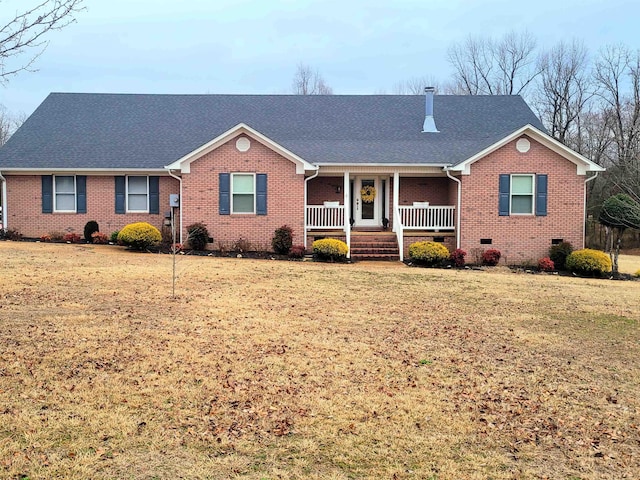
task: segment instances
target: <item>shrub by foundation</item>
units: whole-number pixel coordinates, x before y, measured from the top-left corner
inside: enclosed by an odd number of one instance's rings
[[[573,250],[573,246],[568,242],[562,242],[556,245],[552,245],[549,250],[549,257],[554,263],[555,269],[560,270],[565,270],[566,258],[571,254]]]
[[[271,242],[272,247],[275,253],[282,255],[287,255],[290,251],[293,245],[293,233],[291,227],[284,225],[276,230]]]
[[[501,257],[501,252],[496,249],[490,249],[483,252],[482,257],[482,264],[488,266],[497,266]]]
[[[312,247],[314,259],[321,261],[345,261],[349,249],[345,242],[335,239],[322,239],[313,242]]]
[[[118,243],[118,236],[120,232],[121,231],[116,230],[110,234],[110,242],[114,243],[114,244]]]
[[[550,272],[554,270],[555,266],[553,261],[548,257],[545,257],[538,260],[538,270],[544,272]]]
[[[465,266],[465,260],[466,252],[461,249],[457,249],[452,252],[450,256],[450,260],[452,261],[455,267],[461,268]]]
[[[79,243],[82,241],[82,237],[78,234],[74,233],[68,233],[64,235],[63,240],[64,242],[71,243]]]
[[[208,242],[209,237],[209,233],[206,226],[202,223],[198,222],[190,225],[187,227],[188,239],[187,237],[188,246],[192,249],[197,251],[201,251],[205,250]]]
[[[93,239],[92,237],[93,233],[98,232],[99,230],[99,226],[97,222],[93,220],[87,222],[84,228],[84,238],[87,243],[92,243]]]
[[[157,244],[161,241],[161,233],[157,228],[145,222],[137,222],[125,226],[119,233],[117,238],[118,242],[135,250],[145,250]]]
[[[447,248],[442,243],[423,241],[412,243],[409,247],[409,256],[413,261],[422,265],[432,266],[441,264],[449,258],[450,254]]]
[[[109,238],[106,234],[99,232],[93,232],[91,236],[92,238],[92,243],[97,244],[107,244],[109,240]]]
[[[591,249],[583,249],[572,252],[566,259],[566,267],[569,271],[586,276],[603,276],[611,271],[612,267],[612,263],[610,257],[602,251]]]
[[[288,254],[290,258],[299,259],[304,257],[305,253],[305,247],[302,245],[293,245],[290,250]]]

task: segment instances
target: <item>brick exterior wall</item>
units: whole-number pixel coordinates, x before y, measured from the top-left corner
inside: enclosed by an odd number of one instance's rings
[[[304,175],[296,173],[295,164],[263,145],[253,138],[249,138],[251,145],[248,151],[242,153],[236,149],[237,136],[216,149],[191,163],[190,174],[183,174],[183,224],[185,228],[195,222],[203,222],[214,239],[213,248],[228,248],[241,237],[249,242],[253,249],[262,250],[271,250],[271,240],[276,229],[286,224],[294,230],[294,244],[302,244],[304,228]],[[243,214],[219,215],[219,173],[246,173],[267,174],[267,215]]]
[[[8,228],[16,229],[26,237],[37,238],[44,234],[55,232],[83,234],[85,224],[93,219],[99,223],[100,231],[108,235],[113,231],[119,230],[127,224],[142,221],[150,223],[160,229],[164,220],[164,212],[169,210],[169,193],[179,193],[178,181],[170,177],[161,177],[159,184],[160,214],[147,214],[137,213],[115,214],[115,182],[113,176],[87,176],[87,214],[61,213],[42,214],[42,184],[40,175],[14,175],[6,174],[7,198]]]
[[[525,264],[534,262],[547,255],[552,239],[562,239],[569,242],[577,249],[583,247],[584,216],[584,182],[587,177],[577,175],[576,165],[528,137],[531,147],[527,153],[519,153],[515,147],[516,139],[470,166],[470,175],[461,175],[462,187],[461,247],[468,253],[467,260],[471,262],[479,251],[494,248],[502,252],[501,262],[512,264]],[[499,174],[548,174],[547,202],[548,206],[547,216],[523,215],[499,216]],[[480,245],[480,239],[492,239],[492,245]]]
[[[322,205],[324,201],[339,201],[341,205],[344,203],[344,194],[343,190],[344,181],[344,177],[322,177],[318,176],[308,182],[308,205]],[[340,186],[340,192],[336,193],[336,186]]]
[[[399,200],[400,205],[412,205],[414,201],[427,201],[434,206],[455,205],[455,203],[449,203],[449,189],[453,187],[452,182],[449,178],[443,177],[400,177]],[[391,178],[391,183],[393,182],[393,178]]]

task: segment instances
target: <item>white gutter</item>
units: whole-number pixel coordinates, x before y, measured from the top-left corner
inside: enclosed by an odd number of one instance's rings
[[[7,215],[6,211],[7,205],[7,197],[6,180],[0,171],[0,181],[2,185],[2,189],[1,218],[1,224],[3,229],[7,230]]]
[[[307,203],[308,199],[307,195],[308,191],[308,182],[312,179],[318,176],[319,172],[318,168],[313,175],[309,177],[305,178],[304,183],[304,224],[303,231],[304,239],[303,244],[306,251],[307,245],[307,215],[306,217],[307,209],[308,204]]]
[[[587,183],[593,180],[598,176],[599,172],[595,170],[595,174],[584,181],[584,189],[583,212],[583,230],[582,247],[585,248],[586,236],[586,227],[587,195],[587,186],[586,188]]]
[[[170,169],[167,169],[168,174],[179,181],[180,189],[179,205],[180,225],[180,243],[183,244],[183,216],[182,212],[183,204],[183,185],[182,178],[172,173]]]
[[[458,183],[457,193],[456,220],[456,248],[459,249],[460,247],[460,236],[461,214],[461,183],[460,179],[456,178],[451,175],[448,167],[445,167],[444,170],[448,177]]]

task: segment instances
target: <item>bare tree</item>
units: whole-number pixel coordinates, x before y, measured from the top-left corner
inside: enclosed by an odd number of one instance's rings
[[[39,3],[22,12],[15,12],[8,21],[0,22],[0,47],[0,83],[6,83],[9,77],[23,71],[28,71],[47,46],[47,41],[43,38],[47,32],[61,29],[75,21],[74,15],[83,9],[81,5],[84,0],[41,0]]]
[[[453,44],[448,50],[448,59],[454,70],[454,81],[456,88],[470,95],[488,94],[493,95],[502,95],[523,94],[540,72],[535,65],[534,53],[536,46],[535,38],[527,32],[519,34],[510,32],[497,41],[487,37],[469,37],[463,42]]]
[[[433,77],[428,77],[424,76],[422,77],[416,77],[398,82],[393,86],[392,93],[398,95],[423,95],[425,87],[429,86],[435,87],[436,91],[440,91],[439,82]]]
[[[602,51],[595,65],[594,76],[598,86],[602,112],[606,119],[606,124],[613,146],[607,153],[606,158],[609,169],[608,176],[612,183],[612,193],[624,193],[632,197],[636,202],[640,201],[640,51],[633,52],[623,46],[609,46]]]
[[[333,94],[332,88],[327,85],[318,71],[305,64],[299,63],[297,67],[292,84],[292,90],[294,94],[303,95],[329,95]]]
[[[4,105],[0,105],[0,146],[4,145],[15,131],[23,124],[27,116],[24,114],[14,115],[10,114]]]
[[[590,76],[587,50],[582,42],[574,41],[570,44],[561,42],[547,52],[542,53],[538,58],[537,69],[541,72],[534,96],[534,101],[541,119],[553,137],[581,153],[580,123],[588,103],[593,95],[593,87]]]

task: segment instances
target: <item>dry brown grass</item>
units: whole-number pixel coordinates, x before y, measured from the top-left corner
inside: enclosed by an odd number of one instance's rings
[[[619,257],[619,262],[618,260],[619,267],[619,271],[622,273],[635,274],[640,271],[640,250],[637,255],[621,254]]]
[[[249,478],[254,479],[419,479],[640,478],[640,335],[640,283],[512,273],[413,269],[397,264],[338,265],[233,259],[178,257],[178,299],[171,299],[170,256],[128,253],[113,247],[0,242],[1,267],[0,292],[0,477],[99,479]]]

